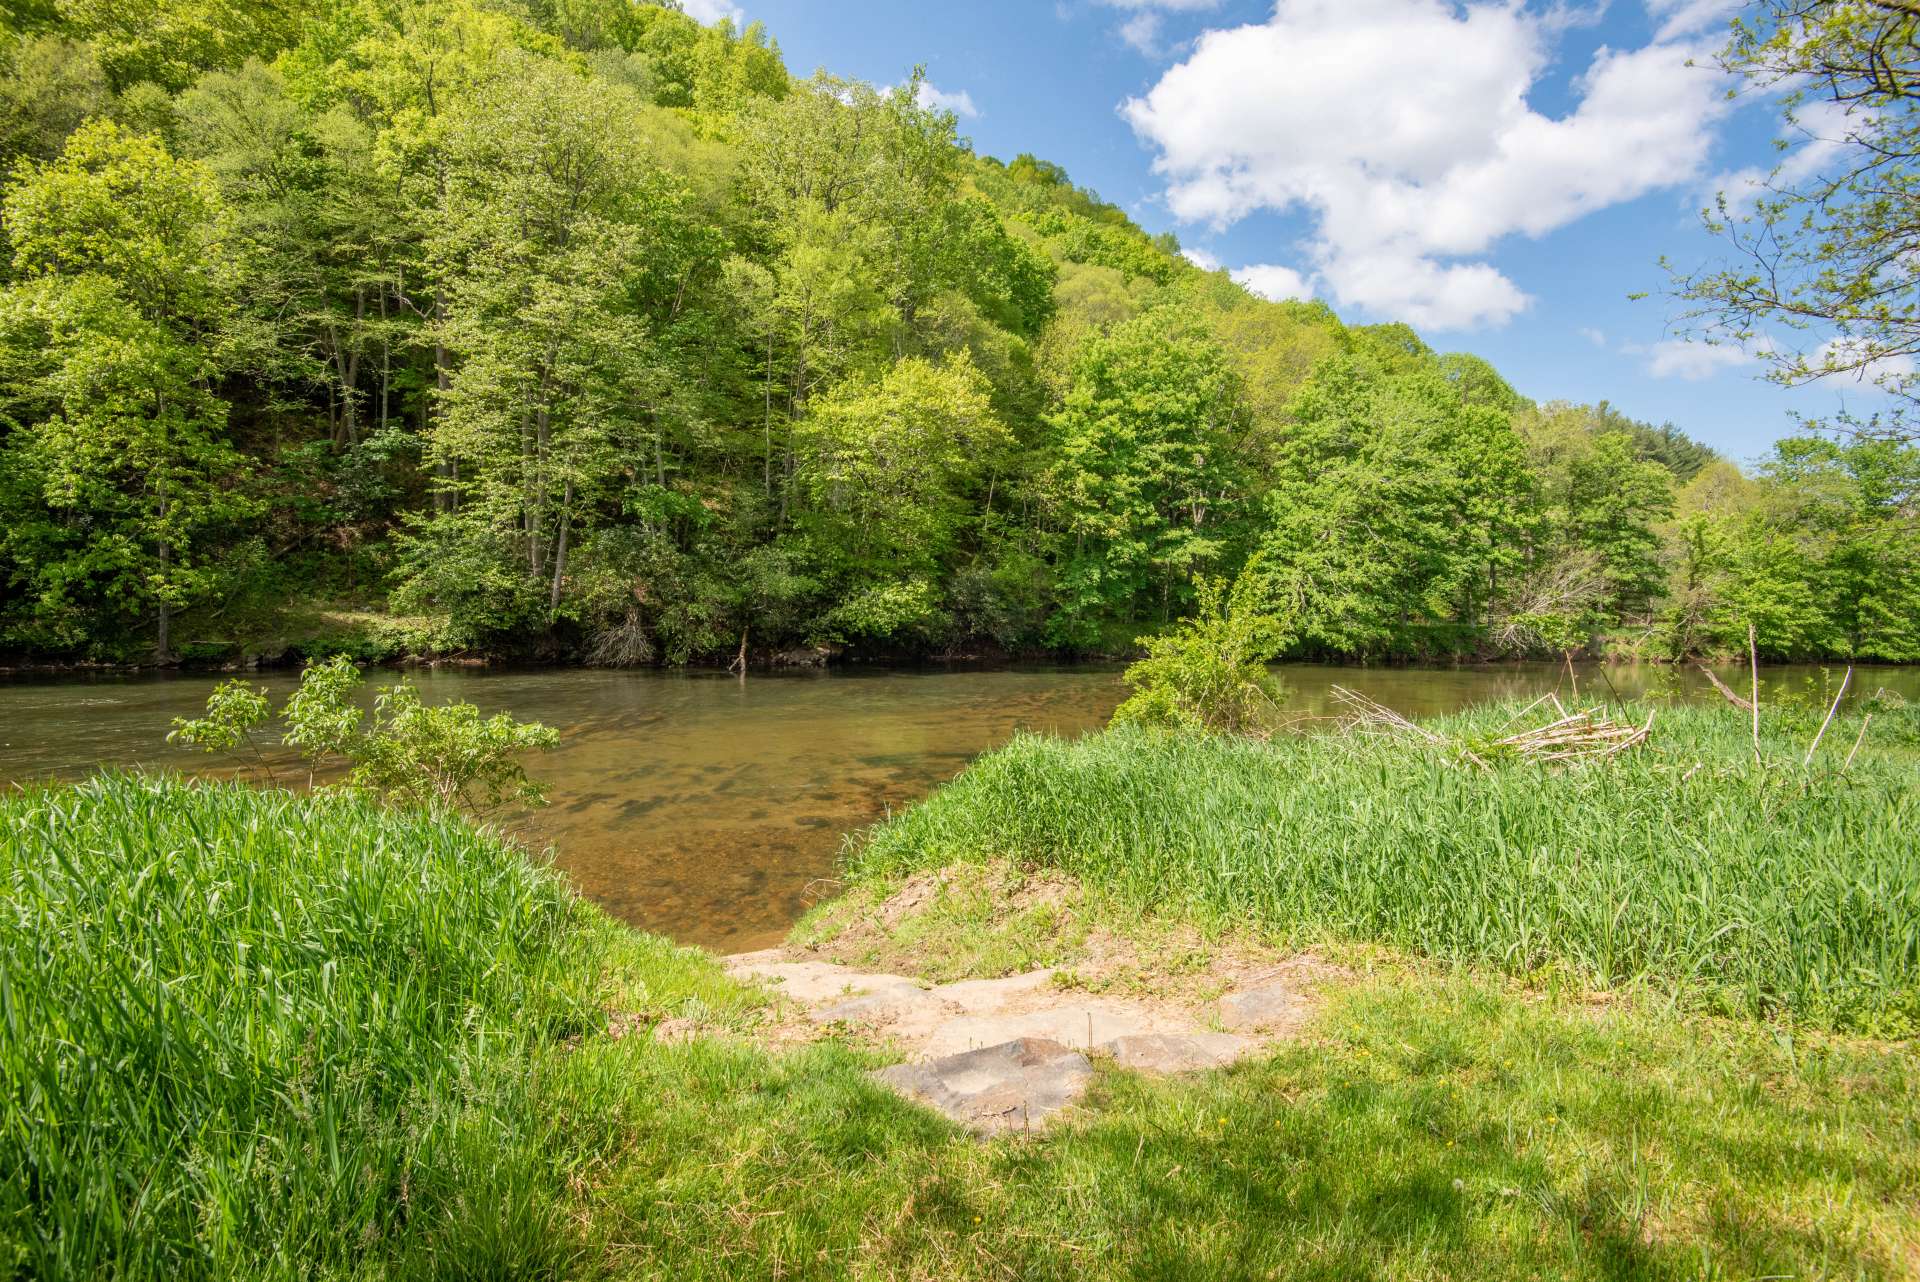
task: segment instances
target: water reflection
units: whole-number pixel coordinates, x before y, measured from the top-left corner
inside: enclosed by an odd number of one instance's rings
[[[1020,729],[1074,735],[1104,723],[1121,696],[1117,669],[1046,668],[1005,670],[895,670],[734,678],[716,674],[617,673],[589,671],[425,672],[415,675],[430,700],[461,699],[551,724],[562,732],[561,747],[538,763],[538,774],[551,783],[553,805],[529,822],[528,839],[553,846],[558,862],[587,894],[631,923],[729,951],[774,942],[831,875],[843,836],[913,802]],[[174,677],[0,681],[0,780],[80,775],[102,764],[201,769],[208,761],[162,742],[172,717],[197,713],[215,677]],[[1651,668],[1561,670],[1547,665],[1409,669],[1285,665],[1290,712],[1332,716],[1331,685],[1347,684],[1410,716],[1435,715],[1488,699],[1534,696],[1577,679],[1584,695],[1632,698],[1674,683],[1689,697],[1717,698],[1697,673]],[[1855,680],[1863,694],[1881,686],[1920,698],[1920,671],[1871,669]],[[1770,690],[1818,678],[1818,670],[1781,668],[1768,673]],[[278,696],[292,687],[291,674],[260,678]]]

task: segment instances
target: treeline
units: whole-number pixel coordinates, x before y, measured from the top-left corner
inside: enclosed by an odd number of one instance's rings
[[[668,6],[614,0],[13,2],[0,60],[0,143],[7,165],[0,312],[0,650],[50,657],[174,656],[278,637],[298,644],[672,663],[806,645],[906,654],[992,645],[1010,652],[1111,653],[1191,607],[1197,577],[1234,574],[1255,555],[1303,653],[1383,656],[1561,653],[1595,641],[1663,657],[1744,648],[1750,621],[1768,654],[1920,659],[1919,450],[1897,444],[1788,440],[1751,476],[1680,434],[1595,407],[1528,403],[1477,357],[1436,353],[1406,326],[1347,327],[1321,303],[1269,302],[1193,265],[1045,161],[978,157],[919,89],[792,76],[761,28],[703,27]]]

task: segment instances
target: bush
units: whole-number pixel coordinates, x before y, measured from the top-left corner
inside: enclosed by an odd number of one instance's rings
[[[403,805],[460,809],[482,815],[507,802],[544,805],[544,787],[529,778],[516,757],[524,751],[549,748],[558,742],[558,733],[538,723],[519,723],[505,713],[483,719],[477,708],[464,702],[430,708],[408,680],[383,689],[375,696],[371,718],[353,701],[363,681],[357,666],[341,655],[309,667],[283,709],[285,740],[316,763],[341,762],[350,768],[349,781]],[[252,734],[271,712],[264,690],[253,690],[240,680],[221,684],[209,698],[205,718],[176,720],[168,739],[214,751],[246,751],[271,780],[271,771]]]
[[[1259,560],[1256,556],[1229,588],[1222,579],[1196,579],[1198,603],[1195,614],[1167,635],[1140,639],[1147,656],[1129,667],[1123,677],[1134,692],[1113,714],[1113,725],[1142,725],[1212,732],[1247,734],[1270,728],[1281,687],[1266,666],[1291,639],[1282,624],[1263,610]]]

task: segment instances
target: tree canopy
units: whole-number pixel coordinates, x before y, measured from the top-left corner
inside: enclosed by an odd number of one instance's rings
[[[1229,618],[1285,653],[1387,656],[1554,654],[1596,644],[1674,656],[1742,647],[1751,621],[1768,653],[1918,659],[1914,446],[1896,441],[1791,439],[1749,475],[1667,424],[1640,423],[1607,404],[1535,403],[1472,354],[1439,352],[1405,324],[1349,326],[1322,303],[1271,303],[1194,264],[1045,159],[982,157],[920,89],[789,73],[769,33],[629,0],[156,1],[141,5],[13,4],[0,49],[0,651],[58,658],[163,658],[255,646],[681,663],[824,645],[883,655],[981,649],[1068,655],[1129,653],[1143,631],[1190,638]],[[1905,180],[1893,161],[1775,201],[1828,198],[1824,224],[1793,203],[1724,211],[1730,235],[1803,233],[1801,293],[1731,295],[1732,277],[1692,280],[1703,323],[1759,326],[1766,307],[1827,307],[1828,352],[1900,391],[1911,291],[1864,289],[1912,267],[1858,257]],[[1833,63],[1819,119],[1844,121],[1858,152],[1905,147],[1905,11],[1861,2],[1767,7],[1738,31],[1728,65],[1814,105],[1814,69]]]

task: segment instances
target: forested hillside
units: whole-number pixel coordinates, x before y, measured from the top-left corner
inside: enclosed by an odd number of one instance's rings
[[[1790,439],[1750,475],[1685,437],[1599,407],[1525,401],[1479,358],[1435,352],[1404,325],[1346,326],[1321,303],[1268,302],[1189,262],[1043,160],[980,157],[917,89],[794,75],[760,28],[703,27],[668,6],[617,0],[154,0],[6,0],[0,144],[7,165],[0,327],[0,652],[44,658],[136,659],[349,648],[365,656],[466,652],[621,664],[691,662],[825,645],[862,653],[1117,653],[1190,606],[1196,576],[1235,575],[1252,557],[1303,654],[1558,654],[1594,643],[1661,658],[1744,648],[1750,622],[1768,655],[1920,659],[1920,449],[1886,442]]]

